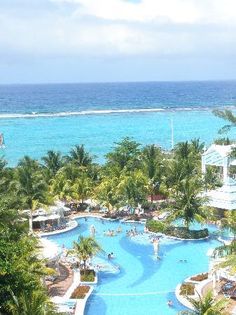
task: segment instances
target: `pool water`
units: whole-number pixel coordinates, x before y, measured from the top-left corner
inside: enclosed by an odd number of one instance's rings
[[[64,233],[48,237],[48,238],[67,248],[72,248],[73,242],[77,240],[79,235],[88,236],[90,232],[90,226],[94,224],[96,231],[96,239],[106,254],[99,254],[99,258],[110,263],[107,258],[107,254],[113,252],[115,256],[110,262],[119,269],[119,273],[103,272],[99,272],[98,277],[98,283],[86,304],[85,315],[142,315],[147,312],[150,315],[172,315],[185,308],[176,300],[174,291],[178,283],[182,282],[187,277],[197,273],[208,271],[209,261],[207,253],[210,248],[214,248],[220,244],[216,239],[212,238],[201,241],[178,241],[165,238],[160,238],[159,258],[155,256],[151,240],[147,234],[140,235],[133,237],[126,237],[126,230],[130,230],[136,228],[138,232],[142,233],[145,225],[138,223],[124,223],[117,221],[109,221],[96,218],[78,219],[79,226],[74,230]],[[110,230],[116,230],[118,226],[122,226],[122,232],[112,237],[104,235],[104,231]],[[173,301],[173,307],[166,306],[168,299]],[[214,231],[214,226],[209,230]]]

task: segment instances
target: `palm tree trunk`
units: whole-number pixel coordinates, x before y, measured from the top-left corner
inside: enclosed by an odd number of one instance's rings
[[[33,233],[33,211],[31,208],[30,212],[29,221],[29,233]]]

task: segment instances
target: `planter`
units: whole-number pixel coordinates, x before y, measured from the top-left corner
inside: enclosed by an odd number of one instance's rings
[[[83,299],[85,298],[87,293],[89,292],[90,288],[90,286],[84,285],[79,285],[74,291],[71,296],[70,298],[73,299]]]
[[[97,282],[97,276],[96,272],[92,269],[90,270],[80,270],[80,280],[82,284],[96,284]]]

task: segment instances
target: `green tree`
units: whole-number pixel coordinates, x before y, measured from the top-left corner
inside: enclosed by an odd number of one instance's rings
[[[58,314],[55,309],[54,305],[49,301],[49,299],[44,291],[40,289],[28,292],[23,292],[17,297],[12,291],[12,300],[8,303],[8,307],[10,314],[15,315],[54,315]]]
[[[37,241],[23,232],[19,233],[17,238],[16,236],[16,232],[6,228],[5,231],[0,233],[0,284],[1,282],[0,291],[0,309],[5,314],[9,314],[7,310],[7,305],[9,301],[12,301],[12,291],[18,297],[24,292],[29,294],[36,289],[42,289],[41,278],[44,274],[44,265],[38,258],[38,254],[36,250]]]
[[[43,163],[46,170],[47,177],[50,179],[54,177],[58,171],[63,165],[63,162],[62,157],[60,152],[54,152],[56,151],[49,150],[45,156],[43,157],[42,158]]]
[[[193,311],[183,311],[179,314],[186,315],[226,315],[225,308],[228,303],[225,299],[217,299],[219,300],[214,299],[213,295],[211,291],[208,291],[204,297],[199,296],[197,299],[192,299],[194,298],[187,297],[188,300],[192,305],[194,309]]]
[[[66,178],[65,174],[60,170],[50,182],[50,190],[55,199],[66,201],[70,200],[72,197],[72,181]]]
[[[93,160],[93,158],[85,149],[83,144],[81,145],[76,145],[70,152],[69,156],[67,156],[67,160],[75,164],[79,167],[87,167],[92,164]]]
[[[37,161],[33,160],[26,156],[20,161],[16,170],[16,183],[15,181],[16,188],[21,204],[24,209],[30,209],[31,213],[29,223],[31,231],[32,229],[32,216],[33,212],[39,204],[47,204],[48,200],[47,190],[47,186],[45,182],[39,165]]]
[[[206,214],[203,208],[204,198],[200,196],[201,189],[201,185],[198,179],[194,178],[190,179],[181,181],[180,188],[178,195],[174,195],[175,201],[173,205],[172,218],[175,219],[182,219],[185,226],[189,229],[189,225],[194,221],[203,222],[206,218]]]
[[[71,194],[74,199],[79,200],[83,203],[85,199],[86,199],[91,196],[92,192],[92,180],[84,173],[82,173],[81,176],[76,179],[71,188],[72,192],[72,194]]]
[[[221,221],[222,227],[228,229],[232,232],[234,236],[234,240],[236,240],[236,211],[225,211],[224,216],[224,217]]]
[[[86,263],[90,257],[91,258],[95,255],[102,250],[100,246],[96,241],[95,239],[91,237],[87,237],[79,236],[79,238],[78,242],[74,242],[73,245],[73,250],[74,252],[81,261],[83,261],[84,265],[84,269],[86,269]]]
[[[128,171],[132,171],[140,167],[140,150],[139,148],[140,144],[133,140],[128,137],[125,137],[121,142],[115,143],[116,145],[113,151],[111,152],[106,155],[107,160],[107,164],[109,167],[113,166],[117,166],[121,172],[123,170]]]
[[[236,127],[236,117],[231,110],[227,110],[228,109],[224,110],[214,110],[213,113],[216,116],[222,119],[227,121],[228,123],[219,130],[219,132],[220,134],[228,132],[232,128]]]
[[[108,177],[107,176],[103,178],[99,184],[95,189],[94,193],[95,199],[97,199],[101,204],[105,206],[110,210],[111,210],[116,206],[117,206],[119,202],[119,198],[117,195],[117,187],[119,182],[118,178],[114,176]]]
[[[235,274],[236,270],[236,241],[234,240],[228,245],[223,245],[216,248],[214,252],[214,256],[217,257],[223,258],[223,261],[220,263],[218,265],[219,268],[224,268],[229,267],[229,271],[233,274]]]
[[[148,180],[146,176],[139,170],[136,170],[136,171],[121,175],[120,179],[118,180],[120,181],[117,187],[117,196],[119,197],[120,203],[121,205],[125,205],[136,206],[140,203],[147,199],[148,189]]]
[[[143,166],[142,169],[145,175],[147,176],[148,180],[149,192],[151,196],[151,203],[153,200],[153,195],[159,192],[162,180],[163,174],[162,176],[163,170],[163,155],[160,149],[154,145],[148,145],[143,149],[141,157]]]

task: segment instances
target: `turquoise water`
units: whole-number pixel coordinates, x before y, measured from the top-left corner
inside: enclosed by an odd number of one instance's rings
[[[85,144],[86,148],[93,154],[97,156],[97,162],[104,162],[104,155],[113,147],[115,142],[126,136],[132,137],[143,145],[152,143],[161,145],[165,149],[171,149],[171,133],[170,120],[173,119],[174,129],[174,139],[175,143],[192,139],[198,137],[209,145],[217,136],[217,130],[223,125],[222,121],[213,116],[211,112],[207,111],[194,111],[187,111],[132,113],[122,113],[102,115],[84,115],[69,117],[49,117],[45,118],[39,117],[29,119],[25,118],[5,119],[0,119],[0,131],[4,133],[5,137],[6,148],[1,150],[0,154],[4,155],[11,165],[15,165],[20,158],[25,155],[29,155],[35,158],[41,158],[49,149],[58,150],[66,154],[75,144]]]
[[[171,149],[171,135],[170,120],[173,119],[174,129],[174,143],[198,137],[209,145],[214,138],[218,137],[217,130],[225,123],[212,115],[212,110],[216,108],[224,108],[229,107],[235,110],[236,102],[236,81],[226,81],[208,82],[156,82],[122,83],[76,84],[12,85],[0,85],[0,133],[4,133],[6,148],[0,150],[0,155],[4,155],[11,165],[15,165],[24,154],[35,158],[39,158],[51,149],[67,153],[75,144],[85,144],[88,150],[97,157],[98,162],[104,162],[104,156],[113,146],[115,141],[119,141],[126,136],[133,137],[143,145],[152,143],[161,145],[164,149]]]
[[[83,218],[78,220],[80,226],[69,232],[58,235],[47,237],[62,246],[64,244],[67,248],[71,248],[74,240],[77,240],[79,235],[89,235],[89,227],[93,224],[97,230],[96,238],[106,253],[114,252],[115,257],[112,261],[115,267],[119,266],[120,270],[118,274],[99,272],[98,279],[98,284],[87,303],[85,313],[87,315],[122,315],[126,314],[133,315],[142,315],[147,312],[151,315],[172,315],[185,308],[176,300],[174,292],[177,285],[190,275],[207,271],[208,269],[209,258],[206,254],[209,249],[218,246],[219,242],[213,239],[192,242],[190,241],[181,241],[169,240],[163,237],[160,241],[159,259],[154,255],[153,246],[150,239],[146,234],[131,238],[126,237],[126,230],[134,229],[134,224],[106,221],[94,218],[89,218],[86,222]],[[110,229],[116,230],[120,224],[123,232],[113,237],[104,236],[103,232]],[[141,224],[135,224],[137,230],[142,232],[144,226]],[[173,307],[168,307],[166,302],[170,299],[174,302]],[[99,254],[104,261],[107,261],[107,256]],[[186,260],[186,262],[180,262],[180,260]],[[212,227],[212,231],[216,228]]]

